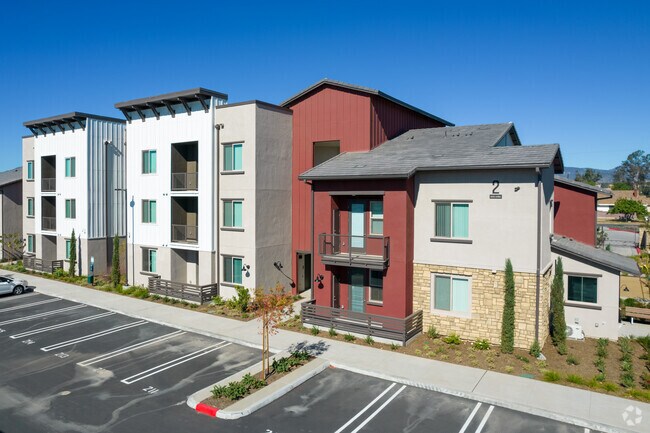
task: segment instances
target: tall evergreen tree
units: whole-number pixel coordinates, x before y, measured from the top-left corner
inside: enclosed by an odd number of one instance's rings
[[[112,269],[111,279],[113,287],[116,288],[119,286],[121,277],[120,270],[120,261],[119,250],[120,246],[119,237],[115,234],[113,241]]]
[[[553,343],[560,354],[566,354],[566,323],[564,309],[564,296],[563,273],[563,266],[561,258],[558,258],[556,264],[555,274],[552,285],[551,292],[551,335]]]
[[[73,228],[71,235],[70,241],[69,262],[69,276],[75,276],[76,263],[77,259],[76,242],[75,232]]]
[[[505,284],[504,303],[501,336],[501,351],[504,353],[512,353],[514,349],[515,314],[515,285],[513,267],[510,259],[507,259],[505,265]]]

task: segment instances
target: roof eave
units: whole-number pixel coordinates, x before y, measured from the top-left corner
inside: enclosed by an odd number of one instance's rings
[[[575,257],[604,267],[619,272],[625,272],[634,276],[638,276],[642,274],[638,268],[634,271],[628,268],[623,269],[623,267],[616,266],[610,263],[605,263],[599,260],[589,257],[587,257],[569,249],[563,247],[555,243],[551,242],[551,250],[554,251],[563,253],[566,255]]]

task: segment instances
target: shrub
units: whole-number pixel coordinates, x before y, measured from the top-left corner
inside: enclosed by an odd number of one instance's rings
[[[442,340],[446,343],[452,345],[459,345],[461,342],[459,335],[455,333],[451,333],[451,334],[447,336]]]
[[[120,266],[119,243],[119,238],[116,233],[113,240],[113,246],[112,265],[111,278],[112,286],[117,287],[120,283],[121,276],[120,271]]]
[[[230,308],[237,311],[243,313],[248,310],[251,299],[249,290],[241,286],[236,286],[236,293],[237,293],[235,297],[226,301],[226,305]]]
[[[57,279],[62,279],[67,276],[67,273],[61,268],[59,268],[55,270],[52,275]]]
[[[531,346],[529,350],[529,354],[534,357],[537,358],[539,357],[541,353],[541,349],[540,345],[538,341],[535,341]]]
[[[621,367],[621,371],[626,372],[631,372],[632,370],[633,365],[632,364],[630,361],[622,361],[621,364],[620,369]]]
[[[650,373],[646,372],[645,372],[643,373],[642,373],[640,378],[641,380],[641,386],[645,389],[650,389]]]
[[[580,363],[578,358],[573,355],[568,355],[566,359],[567,364],[572,365],[579,365]]]
[[[486,350],[490,349],[490,344],[488,340],[486,339],[482,339],[475,341],[472,345],[473,348],[477,350]]]
[[[354,335],[348,333],[348,334],[345,335],[344,338],[345,341],[351,342],[357,339],[356,338]]]
[[[568,383],[572,383],[578,385],[586,385],[586,380],[581,377],[581,376],[573,374],[569,374],[566,379]]]
[[[212,298],[212,304],[216,306],[221,306],[225,305],[226,302],[225,301],[220,295],[217,295]]]
[[[635,380],[634,375],[630,372],[623,372],[620,377],[620,382],[623,387],[628,388],[633,388],[635,385]]]
[[[509,374],[510,374],[514,371],[514,367],[507,365],[509,366],[505,366],[504,371]]]
[[[151,299],[157,301],[161,299],[161,296],[160,296],[156,294],[155,294],[151,296]]]
[[[241,383],[249,389],[257,389],[261,388],[266,385],[265,381],[253,376],[249,374],[247,374],[242,377]]]
[[[315,336],[319,334],[319,328],[315,326],[312,326],[311,330],[310,328],[310,333]]]
[[[298,351],[295,351],[291,352],[291,356],[296,359],[302,362],[309,360],[311,356],[309,352],[306,350],[302,350]]]
[[[372,336],[368,335],[365,339],[366,344],[371,345],[375,344],[374,343],[374,338],[373,340]]]
[[[393,351],[395,351],[399,349],[399,346],[395,343],[391,343],[390,349]]]
[[[615,384],[610,382],[603,382],[601,385],[602,389],[607,390],[605,391],[613,392],[617,390],[618,388],[619,387]]]
[[[600,382],[604,382],[606,378],[605,374],[601,372],[602,373],[597,374],[594,378],[595,381]]]
[[[76,241],[75,232],[73,228],[70,239],[69,263],[69,276],[75,276],[76,264]]]
[[[551,334],[553,343],[560,354],[566,354],[566,324],[564,310],[564,293],[563,270],[563,266],[561,258],[558,258],[556,264],[555,273],[551,290]]]
[[[434,325],[430,325],[426,333],[427,337],[431,339],[435,339],[439,337],[439,333],[438,333],[436,328]]]
[[[137,298],[141,299],[145,299],[149,297],[149,292],[147,288],[143,287],[136,287],[131,293],[130,295]]]
[[[558,372],[550,370],[547,370],[543,372],[543,380],[549,382],[558,382],[561,378],[560,374]]]
[[[515,358],[527,364],[530,362],[529,358],[526,357],[522,355],[517,354],[516,353]]]
[[[604,358],[600,357],[596,359],[596,360],[594,363],[595,366],[600,373],[604,373],[605,371],[605,365]]]
[[[331,337],[334,337],[338,335],[336,330],[332,327],[331,327],[328,332]]]
[[[504,303],[502,320],[501,341],[501,351],[504,353],[512,353],[514,348],[515,313],[515,286],[514,275],[511,260],[507,258],[505,266],[505,284]]]

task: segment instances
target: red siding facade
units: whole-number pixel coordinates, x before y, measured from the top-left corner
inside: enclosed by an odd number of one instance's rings
[[[596,245],[596,219],[597,193],[589,191],[561,183],[555,182],[554,195],[554,233],[571,238],[583,243],[594,246]]]

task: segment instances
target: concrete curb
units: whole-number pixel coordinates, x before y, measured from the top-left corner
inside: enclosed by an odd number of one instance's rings
[[[329,367],[330,362],[320,358],[316,358],[305,365],[295,370],[278,380],[224,409],[212,407],[200,402],[211,396],[211,390],[216,386],[224,386],[231,382],[240,380],[244,375],[258,373],[262,367],[261,362],[221,380],[215,384],[200,390],[187,397],[187,405],[198,412],[206,415],[223,419],[237,419],[248,415],[276,400]],[[271,362],[277,358],[290,356],[289,352],[281,352],[271,357]]]

